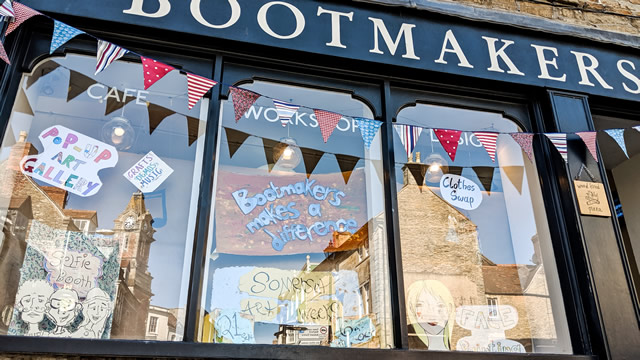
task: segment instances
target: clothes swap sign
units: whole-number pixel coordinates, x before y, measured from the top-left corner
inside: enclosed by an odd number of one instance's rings
[[[348,232],[354,235],[366,222],[366,195],[363,169],[355,169],[346,186],[341,173],[313,175],[309,180],[304,174],[275,176],[272,171],[271,176],[238,174],[223,170],[218,171],[218,191],[216,195],[216,251],[222,253],[249,255],[274,255],[304,253],[319,253],[329,251],[334,232]]]
[[[153,28],[267,46],[432,71],[521,84],[562,89],[631,100],[640,100],[640,57],[635,49],[620,50],[597,43],[578,42],[567,39],[551,38],[548,33],[526,32],[520,29],[507,28],[503,31],[485,27],[480,23],[433,16],[428,12],[378,6],[359,7],[356,2],[326,2],[306,0],[271,1],[267,0],[227,0],[213,1],[191,0],[111,0],[108,7],[96,0],[24,0],[25,4],[41,11],[140,25]]]
[[[103,185],[97,173],[103,169],[113,167],[117,164],[118,158],[117,150],[112,146],[62,126],[56,125],[46,129],[38,136],[45,150],[36,155],[27,155],[21,161],[20,166],[22,173],[35,179],[83,197],[95,195]]]

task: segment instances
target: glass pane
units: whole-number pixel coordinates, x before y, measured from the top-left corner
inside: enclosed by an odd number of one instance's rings
[[[600,154],[603,160],[616,212],[615,216],[619,223],[631,274],[635,288],[636,294],[640,294],[640,222],[636,221],[640,218],[640,209],[637,204],[640,199],[640,194],[637,190],[636,180],[640,174],[638,163],[639,163],[640,144],[638,140],[639,132],[628,129],[623,135],[626,149],[629,156],[628,158],[615,140],[607,134],[600,132],[597,139]],[[635,121],[605,116],[593,116],[595,128],[599,130],[634,127],[640,125],[640,121]]]
[[[357,120],[348,116],[372,118],[369,107],[346,94],[259,81],[244,87],[266,96],[261,97],[235,122],[233,100],[223,101],[221,115],[215,178],[215,203],[208,250],[209,255],[200,340],[204,342],[315,345],[342,347],[384,348],[393,346],[391,323],[387,253],[385,231],[380,134],[375,137],[369,150],[364,144]],[[313,107],[344,114],[330,138],[324,143]],[[282,99],[294,104],[304,104],[284,127],[270,97]]]
[[[515,123],[499,114],[441,106],[421,104],[403,109],[398,115],[398,123],[423,127],[412,155],[408,157],[398,132],[394,132],[400,230],[409,340],[410,348],[420,349],[494,352],[536,352],[571,353],[567,324],[536,169],[518,145],[507,133],[498,136],[495,163],[477,137],[468,131],[507,132],[521,131]],[[463,129],[453,161],[432,128]]]
[[[192,111],[187,111],[186,79],[176,71],[170,73],[147,91],[143,90],[142,64],[117,61],[95,76],[95,57],[69,55],[40,63],[31,73],[23,76],[0,151],[0,218],[4,226],[0,243],[0,334],[66,337],[169,340],[181,338],[193,236],[207,102],[202,100]]]

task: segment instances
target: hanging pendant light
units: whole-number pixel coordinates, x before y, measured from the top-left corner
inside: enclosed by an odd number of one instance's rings
[[[107,143],[112,145],[119,150],[127,150],[133,145],[135,138],[135,132],[129,121],[123,117],[115,117],[103,125],[102,132],[102,140]]]
[[[302,158],[302,153],[296,142],[293,138],[289,137],[285,137],[280,139],[280,143],[274,147],[274,153],[273,151],[274,158],[274,162],[280,167],[286,169],[292,169],[296,167],[300,162]]]

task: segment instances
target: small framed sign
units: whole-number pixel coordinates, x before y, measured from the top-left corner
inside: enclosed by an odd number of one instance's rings
[[[611,216],[608,202],[603,184],[598,182],[589,182],[574,180],[574,185],[579,205],[581,215],[591,215],[607,217]]]

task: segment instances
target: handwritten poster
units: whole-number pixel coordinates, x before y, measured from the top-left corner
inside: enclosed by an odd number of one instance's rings
[[[462,176],[451,174],[444,174],[440,181],[440,189],[442,198],[450,204],[456,207],[467,210],[473,210],[478,208],[482,202],[482,195],[481,188],[474,182]]]
[[[522,344],[514,340],[506,339],[505,331],[514,328],[518,323],[519,318],[517,310],[513,306],[507,305],[496,305],[492,307],[487,305],[467,305],[456,308],[456,322],[460,327],[471,331],[471,335],[460,338],[457,343],[456,350],[463,351],[490,352],[506,352],[525,353],[526,351]]]
[[[10,335],[105,339],[110,335],[113,309],[117,292],[117,282],[120,269],[120,251],[118,242],[114,238],[102,236],[94,238],[78,232],[55,229],[33,219],[29,232],[25,257],[20,272],[20,280],[15,302],[15,306],[9,329]]]
[[[594,182],[589,182],[574,180],[574,185],[576,192],[576,196],[578,200],[580,211],[582,215],[591,215],[607,217],[611,216],[608,200],[602,183]]]
[[[212,294],[225,294],[225,296],[211,296],[210,309],[223,309],[240,313],[251,317],[255,323],[324,325],[337,326],[337,321],[345,317],[360,317],[364,310],[356,271],[347,270],[335,272],[288,270],[273,268],[249,267],[230,267],[216,269],[213,276]]]
[[[374,324],[369,316],[366,316],[359,319],[353,320],[346,320],[337,330],[334,335],[334,339],[330,346],[334,347],[350,347],[354,344],[362,344],[371,341],[376,334]]]
[[[141,159],[122,175],[141,191],[145,193],[154,191],[173,173],[173,169],[170,167],[152,151],[150,151]]]
[[[272,255],[306,253],[315,253],[329,251],[328,247],[335,231],[355,233],[367,222],[366,195],[363,169],[359,169],[354,171],[346,186],[341,173],[313,175],[309,180],[304,174],[271,176],[243,174],[220,170],[218,174],[218,188],[216,196],[216,226],[217,252],[222,253],[250,255]]]
[[[115,167],[118,161],[118,153],[114,147],[60,125],[56,125],[46,129],[39,135],[39,139],[44,147],[44,151],[36,155],[27,155],[20,161],[21,172],[35,179],[70,192],[77,195],[85,197],[95,195],[103,185],[98,175],[99,171],[106,168]]]
[[[251,316],[231,310],[224,310],[216,309],[213,314],[216,343],[255,344],[254,328],[254,324]]]

